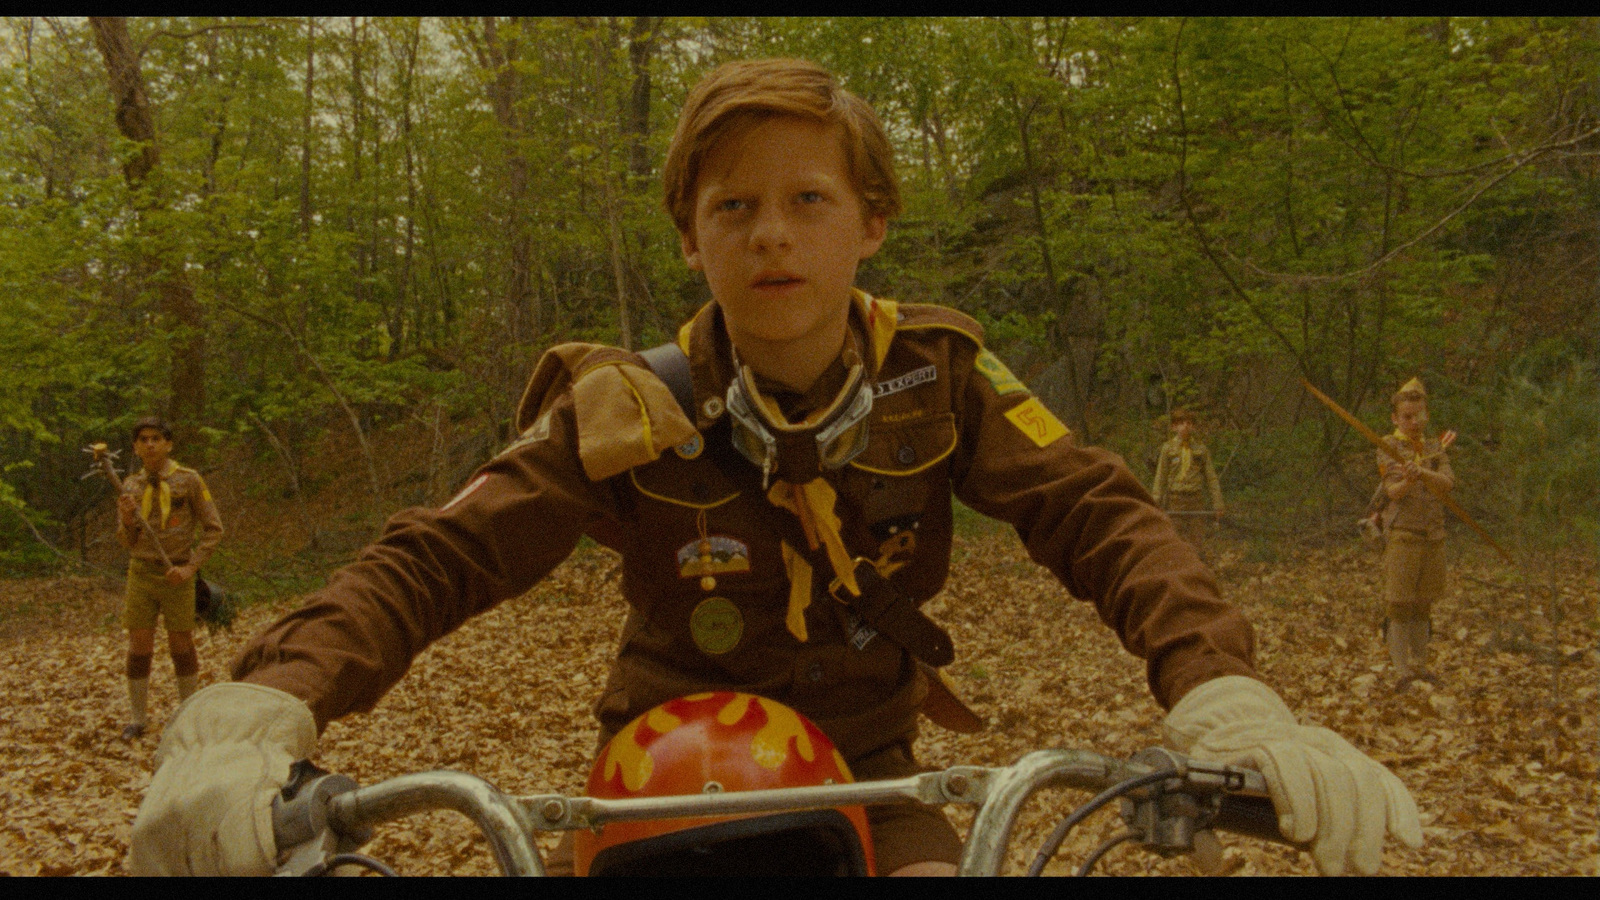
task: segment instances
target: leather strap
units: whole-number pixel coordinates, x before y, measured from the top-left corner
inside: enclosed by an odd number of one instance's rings
[[[696,420],[692,376],[689,358],[676,343],[669,342],[637,353],[669,389],[691,423]]]
[[[954,660],[953,642],[948,633],[895,589],[889,580],[880,575],[869,560],[857,560],[855,576],[862,595],[853,598],[835,593],[835,598],[849,605],[870,625],[887,638],[904,648],[919,660],[935,668],[947,665]]]

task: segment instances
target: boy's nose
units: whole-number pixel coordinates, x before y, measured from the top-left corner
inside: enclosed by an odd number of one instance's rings
[[[757,213],[753,222],[750,237],[751,249],[759,251],[776,249],[789,246],[790,242],[789,223],[782,210],[774,209],[772,204],[764,204]]]

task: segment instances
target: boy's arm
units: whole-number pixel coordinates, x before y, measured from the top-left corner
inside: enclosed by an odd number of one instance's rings
[[[117,534],[118,543],[126,550],[132,550],[137,544],[141,535],[142,529],[136,520],[131,527],[122,521],[119,511]],[[123,497],[132,497],[136,487],[134,475],[130,475],[122,481],[122,492],[118,497],[119,508]]]
[[[1188,543],[1182,540],[1120,458],[1100,449],[1078,446],[1070,435],[1042,441],[1005,415],[1032,399],[1026,392],[998,395],[990,382],[978,374],[955,386],[963,436],[951,473],[957,497],[975,510],[1014,525],[1033,559],[1049,568],[1074,596],[1089,600],[1129,651],[1146,660],[1150,691],[1166,709],[1196,685],[1222,675],[1254,676],[1252,630],[1241,614],[1222,599],[1214,580]],[[973,370],[952,356],[953,375]]]
[[[1209,447],[1204,457],[1204,473],[1212,501],[1213,509],[1221,513],[1225,507],[1219,479],[1212,462],[1211,453]]]
[[[1153,501],[1159,507],[1164,506],[1164,502],[1169,474],[1167,463],[1166,445],[1164,443],[1158,453],[1157,467],[1151,492]]]
[[[472,616],[524,592],[571,553],[585,529],[610,511],[606,486],[589,481],[579,463],[570,394],[554,402],[546,438],[519,441],[481,469],[453,500],[440,509],[409,508],[390,519],[381,540],[363,550],[356,562],[340,570],[300,608],[251,639],[233,665],[233,678],[284,690],[309,704],[319,729],[349,712],[370,710],[428,644],[455,629]]]
[[[202,477],[195,472],[195,494],[193,501],[196,518],[202,526],[201,536],[191,549],[187,566],[197,573],[219,544],[225,532],[221,518],[213,499]]]

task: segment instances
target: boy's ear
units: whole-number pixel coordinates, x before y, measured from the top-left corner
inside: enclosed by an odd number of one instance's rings
[[[868,216],[864,226],[864,238],[860,259],[864,260],[875,254],[881,247],[886,237],[887,229],[887,217],[880,214],[873,214]]]
[[[695,271],[702,271],[703,267],[697,245],[692,234],[685,232],[679,232],[681,250],[688,268]]]

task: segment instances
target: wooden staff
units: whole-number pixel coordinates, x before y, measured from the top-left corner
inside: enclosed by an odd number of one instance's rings
[[[83,449],[92,455],[94,469],[105,475],[114,486],[119,496],[124,492],[123,484],[114,467],[112,454],[105,443],[95,443]],[[168,570],[174,568],[154,529],[143,515],[137,517],[144,527],[145,532],[157,549]]]
[[[1400,453],[1375,432],[1325,394],[1317,389],[1303,376],[1299,382],[1312,394],[1375,446],[1401,464],[1409,462]],[[1453,500],[1445,491],[1422,478],[1422,485],[1432,493],[1448,508],[1470,527],[1502,556],[1508,564],[1515,566],[1515,559],[1500,545]]]

